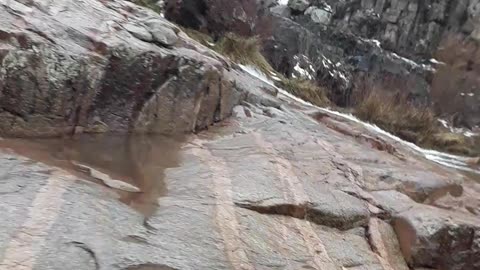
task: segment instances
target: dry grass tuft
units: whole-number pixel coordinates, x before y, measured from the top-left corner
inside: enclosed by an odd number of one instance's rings
[[[432,109],[428,107],[418,107],[411,104],[404,98],[398,95],[387,94],[379,91],[372,91],[356,106],[355,114],[361,119],[373,123],[386,130],[406,140],[428,148],[433,148],[458,154],[469,155],[473,155],[476,153],[471,149],[472,142],[461,134],[452,133],[444,130],[440,126]]]
[[[418,107],[411,104],[404,98],[398,95],[390,94],[384,91],[372,91],[360,101],[355,109],[355,114],[361,119],[368,122],[373,123],[405,140],[412,142],[423,147],[436,149],[452,153],[470,156],[477,156],[480,152],[480,138],[468,138],[462,134],[454,133],[447,130],[440,125],[431,107]]]
[[[415,134],[417,138],[414,139],[414,142],[430,136],[435,130],[438,125],[437,121],[432,111],[427,108],[419,108],[408,103],[406,99],[397,95],[388,94],[377,91],[372,91],[358,104],[355,111],[357,116],[363,120],[374,123],[380,127],[402,137],[411,137],[406,134]],[[413,138],[404,138],[411,141]]]
[[[322,88],[317,85],[312,81],[299,79],[282,79],[281,85],[283,89],[300,98],[318,106],[324,106],[332,104],[326,95],[326,90]]]
[[[204,33],[193,29],[184,27],[180,27],[180,29],[184,32],[191,38],[197,41],[203,45],[209,47],[215,46],[214,45],[214,41],[212,37],[207,34]]]
[[[252,65],[256,67],[261,71],[267,75],[274,71],[273,69],[261,53],[260,45],[258,39],[255,37],[248,37],[250,38],[241,37],[231,33],[228,33],[220,39],[218,43],[214,45],[214,50],[220,53],[229,58],[233,61],[245,65]]]

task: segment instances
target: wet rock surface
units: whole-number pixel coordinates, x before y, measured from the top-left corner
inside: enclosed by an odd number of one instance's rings
[[[208,49],[189,39],[171,24],[149,11],[121,1],[46,1],[0,1],[1,44],[1,132],[10,135],[57,135],[69,131],[76,136],[53,140],[0,140],[0,269],[39,270],[82,269],[142,270],[185,269],[320,269],[332,270],[475,269],[479,267],[480,182],[471,181],[458,172],[432,163],[400,143],[367,129],[362,125],[292,99],[235,66]],[[172,138],[105,133],[97,136],[82,136],[82,132],[131,131],[169,134],[207,128],[197,134]],[[99,30],[96,39],[82,39]]]
[[[168,148],[173,143],[166,138],[134,139],[128,147],[132,150],[127,154],[113,144],[100,148],[107,142],[116,140],[113,134],[104,139],[79,137],[67,143],[29,141],[28,148],[7,139],[1,154],[0,204],[2,208],[0,250],[0,269],[64,269],[65,265],[74,265],[76,269],[377,269],[408,269],[413,266],[437,269],[474,269],[478,264],[476,238],[480,217],[471,213],[461,213],[462,206],[456,205],[449,211],[428,204],[396,185],[399,179],[381,177],[387,172],[402,174],[424,192],[436,193],[424,179],[425,173],[436,179],[438,188],[453,184],[462,185],[462,177],[457,173],[432,164],[398,144],[371,134],[396,148],[396,154],[377,148],[371,142],[354,135],[361,132],[368,134],[363,127],[324,113],[323,118],[330,118],[329,126],[313,117],[315,108],[302,105],[285,97],[276,98],[255,91],[249,103],[234,108],[234,116],[197,135],[190,135],[178,142],[178,147]],[[142,193],[127,193],[111,188],[58,161],[84,162],[102,172],[139,187]],[[128,155],[137,161],[138,172],[149,177],[151,183],[162,182],[161,188],[142,183],[141,175],[128,174]],[[159,194],[148,196],[155,187],[162,189]],[[137,205],[141,202],[150,206],[147,211]],[[249,77],[237,76],[239,84]],[[458,200],[467,199],[461,194],[456,194]],[[271,104],[267,100],[277,101],[274,108]],[[54,145],[65,146],[56,151]],[[142,200],[133,199],[144,194]],[[460,253],[463,259],[456,260]],[[408,167],[408,173],[401,172]]]

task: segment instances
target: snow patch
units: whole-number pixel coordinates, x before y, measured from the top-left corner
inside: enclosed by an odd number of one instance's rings
[[[312,104],[291,94],[285,90],[274,85],[274,83],[261,72],[252,67],[241,65],[239,66],[246,72],[264,82],[276,88],[279,92],[279,94],[291,99],[300,103],[343,118],[362,125],[368,129],[402,144],[419,153],[429,160],[446,167],[457,169],[474,173],[480,174],[480,170],[476,170],[469,167],[468,163],[471,158],[440,152],[435,150],[425,149],[418,146],[410,142],[408,142],[384,130],[373,124],[361,121],[356,117],[351,114],[343,113],[326,108],[319,107]]]
[[[287,5],[289,1],[290,0],[278,0],[278,4],[281,5]]]
[[[467,129],[463,128],[456,128],[450,125],[447,120],[441,119],[437,119],[437,121],[441,123],[443,127],[444,127],[450,131],[452,133],[461,134],[466,137],[469,137],[480,136],[480,134],[475,133]]]
[[[367,43],[372,44],[377,47],[380,48],[381,48],[381,42],[379,40],[373,39],[363,39],[361,40]]]
[[[299,73],[301,77],[308,78],[310,80],[312,80],[313,79],[309,72],[304,69],[300,67],[300,63],[298,61],[296,65],[293,69]],[[293,77],[293,74],[292,75]]]
[[[403,61],[414,67],[418,67],[419,66],[416,62],[412,60],[398,55],[399,54],[393,53],[392,54],[393,57]]]
[[[429,61],[430,63],[438,65],[446,65],[446,63],[439,61],[433,58],[432,57]]]

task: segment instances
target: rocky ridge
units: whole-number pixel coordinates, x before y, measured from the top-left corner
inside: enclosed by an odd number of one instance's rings
[[[403,92],[413,101],[422,104],[432,104],[431,90],[432,82],[437,70],[444,64],[434,58],[443,40],[450,35],[478,40],[480,13],[479,2],[475,0],[452,1],[448,0],[434,1],[405,0],[321,1],[302,0],[296,1],[230,1],[229,8],[222,9],[210,7],[226,6],[219,0],[202,0],[204,9],[198,9],[188,1],[172,1],[165,13],[168,18],[178,23],[188,25],[182,20],[195,18],[196,23],[191,22],[188,26],[218,36],[226,32],[234,32],[244,35],[257,35],[262,37],[264,54],[275,69],[288,77],[313,79],[330,90],[329,96],[337,105],[348,106],[355,103],[355,92],[361,90],[366,80],[372,86]],[[478,89],[465,88],[459,92],[474,93],[475,98],[464,101],[463,105],[468,108],[465,122],[470,126],[478,125]]]

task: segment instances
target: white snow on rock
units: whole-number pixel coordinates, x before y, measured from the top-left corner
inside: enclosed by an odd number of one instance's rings
[[[443,126],[449,130],[450,132],[464,135],[465,137],[469,137],[480,136],[480,134],[475,133],[467,129],[463,128],[456,128],[450,125],[447,120],[442,119],[438,119],[436,120],[442,124],[442,126]]]
[[[433,58],[429,60],[430,63],[438,65],[446,65],[446,63],[445,63],[437,60]]]
[[[336,68],[341,66],[341,64],[342,63],[338,62],[335,64],[329,59],[323,55],[322,56],[322,65],[329,70],[329,75],[334,78],[339,78],[344,81],[345,85],[349,83],[349,81],[343,72],[340,71]]]
[[[397,54],[396,53],[392,53],[392,56],[397,59],[401,60],[407,63],[413,67],[417,67],[420,65],[414,61],[410,59],[400,56]]]
[[[296,66],[294,68],[295,71],[299,73],[301,77],[306,78],[310,80],[312,80],[313,79],[310,73],[304,69],[300,67],[300,63],[297,62]]]
[[[362,41],[367,43],[372,44],[377,47],[380,48],[381,48],[381,42],[379,40],[373,39],[361,39]]]
[[[289,0],[278,0],[278,4],[281,5],[287,5]]]
[[[304,105],[312,107],[320,110],[343,118],[362,125],[366,128],[400,143],[421,154],[426,158],[436,163],[446,167],[453,168],[478,174],[480,174],[480,170],[476,170],[471,168],[468,163],[472,159],[470,158],[441,152],[435,150],[425,149],[418,146],[413,143],[405,141],[402,139],[384,130],[373,124],[362,121],[353,115],[339,112],[326,108],[318,107],[291,94],[285,90],[275,86],[273,82],[266,76],[253,67],[240,65],[243,70],[262,81],[276,88],[281,96],[285,97],[298,102]]]

